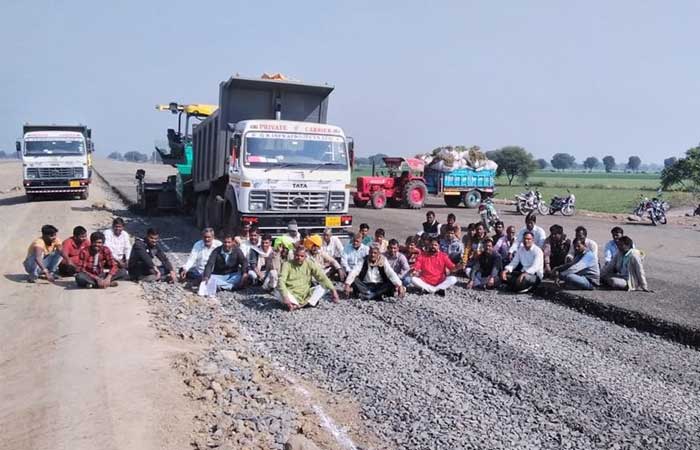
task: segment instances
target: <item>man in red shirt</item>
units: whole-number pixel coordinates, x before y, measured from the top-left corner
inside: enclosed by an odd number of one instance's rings
[[[450,259],[446,253],[440,252],[439,242],[437,237],[431,237],[427,249],[417,259],[412,271],[413,275],[411,279],[412,284],[426,292],[433,293],[443,296],[445,295],[445,290],[453,286],[457,281],[456,277],[448,275],[459,268]]]
[[[87,230],[81,226],[76,226],[73,230],[73,235],[64,241],[61,250],[62,260],[59,266],[59,274],[62,276],[74,276],[77,272],[79,260],[78,258],[81,251],[89,246],[90,244],[87,238]]]
[[[112,256],[110,249],[104,245],[105,237],[102,232],[95,232],[90,235],[90,245],[82,250],[79,255],[78,271],[75,276],[76,283],[79,287],[96,288],[104,288],[117,286],[116,279],[126,278],[126,271],[119,268]]]

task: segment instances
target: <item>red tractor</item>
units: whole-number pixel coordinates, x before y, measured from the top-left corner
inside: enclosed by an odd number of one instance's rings
[[[378,175],[373,164],[372,176],[357,176],[356,191],[353,195],[354,204],[359,207],[364,207],[369,203],[376,209],[382,209],[388,204],[393,207],[403,207],[413,209],[419,209],[423,207],[427,193],[426,183],[422,174],[424,164],[422,160],[411,158],[405,159],[401,157],[383,157],[388,176]]]

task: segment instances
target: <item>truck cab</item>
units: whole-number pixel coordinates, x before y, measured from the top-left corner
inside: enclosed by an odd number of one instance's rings
[[[84,199],[88,197],[91,174],[91,161],[92,143],[90,137],[91,131],[82,125],[74,126],[42,125],[25,125],[22,140],[17,142],[17,151],[21,155],[23,171],[23,183],[28,199],[32,200],[38,195],[63,194],[72,194],[77,195]]]

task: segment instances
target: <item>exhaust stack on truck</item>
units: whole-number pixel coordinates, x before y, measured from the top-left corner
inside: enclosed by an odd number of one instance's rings
[[[333,90],[332,86],[307,84],[283,79],[249,79],[235,76],[220,84],[218,108],[192,128],[191,190],[186,191],[197,226],[201,228],[207,226],[235,231],[244,223],[256,224],[263,232],[279,234],[285,231],[290,220],[295,219],[300,229],[311,233],[330,228],[338,235],[346,235],[353,218],[348,214],[351,180],[352,142],[339,127],[327,123],[328,97]]]
[[[33,200],[36,196],[63,193],[79,195],[83,200],[88,198],[92,170],[91,163],[91,154],[93,150],[90,129],[83,125],[34,125],[26,124],[23,128],[23,139],[16,143],[17,151],[21,156],[23,163],[23,183],[28,199]]]

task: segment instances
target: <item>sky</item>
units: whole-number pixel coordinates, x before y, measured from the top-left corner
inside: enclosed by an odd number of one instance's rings
[[[267,2],[149,0],[109,2],[86,1],[2,0],[0,7],[0,149],[12,152],[23,123],[84,123],[92,127],[97,153],[136,150],[150,153],[155,140],[164,140],[166,128],[174,126],[174,116],[154,109],[156,103],[217,103],[219,83],[234,74],[256,78],[264,72],[280,72],[300,81],[335,85],[329,101],[329,122],[342,127],[355,141],[357,154],[415,155],[443,145],[479,145],[485,151],[515,144],[548,161],[555,152],[573,153],[579,162],[589,156],[613,155],[619,162],[637,154],[645,163],[679,155],[700,142],[700,44],[697,31],[700,2],[688,1],[441,1],[319,1]]]

